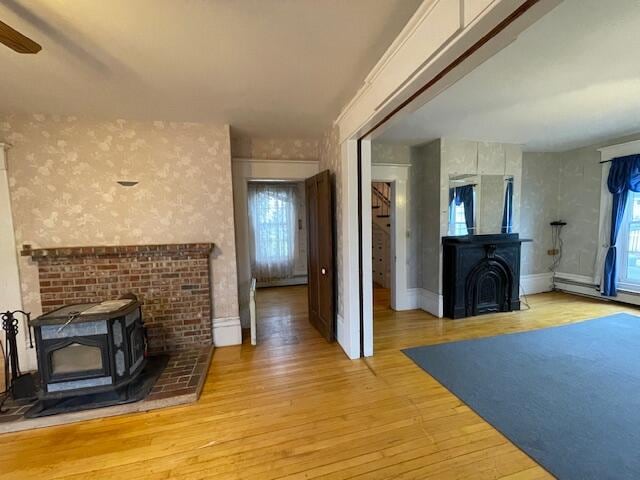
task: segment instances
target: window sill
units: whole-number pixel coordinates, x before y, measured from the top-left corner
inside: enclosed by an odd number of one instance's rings
[[[619,282],[617,290],[620,292],[632,295],[639,295],[640,297],[640,284],[636,284],[620,283]]]

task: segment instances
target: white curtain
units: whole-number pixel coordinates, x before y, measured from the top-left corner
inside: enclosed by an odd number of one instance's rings
[[[260,282],[289,278],[294,275],[297,226],[296,201],[296,185],[283,183],[279,184],[258,182],[250,182],[248,186],[248,201],[252,274]]]
[[[611,163],[602,164],[601,191],[599,229],[599,240],[597,254],[595,262],[593,284],[601,286],[606,256],[609,246],[612,211],[612,196],[607,187],[607,180],[609,173]]]

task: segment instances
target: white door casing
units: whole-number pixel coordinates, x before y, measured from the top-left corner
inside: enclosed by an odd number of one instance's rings
[[[407,284],[407,239],[408,235],[407,226],[407,190],[408,174],[410,165],[390,164],[373,164],[371,176],[373,181],[387,182],[391,183],[391,282],[391,308],[395,310],[405,310],[411,307],[407,297],[408,293]]]

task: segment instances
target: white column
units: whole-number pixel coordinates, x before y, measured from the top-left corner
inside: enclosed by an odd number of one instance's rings
[[[0,142],[0,263],[2,267],[0,273],[0,311],[13,311],[23,308],[18,267],[18,260],[10,198],[6,153],[8,146]],[[22,317],[20,316],[20,323],[17,341],[21,370],[26,371],[35,368],[34,355],[27,352],[27,341],[26,322],[22,322]],[[4,331],[0,330],[0,337],[4,347]]]
[[[355,359],[360,357],[360,320],[359,287],[360,282],[358,252],[359,245],[358,228],[358,184],[357,161],[357,140],[347,140],[341,144],[342,179],[342,205],[337,206],[342,209],[342,269],[338,274],[342,275],[343,293],[343,318],[338,318],[337,327],[337,340],[349,358]]]
[[[361,140],[361,170],[362,214],[362,250],[363,274],[362,278],[363,294],[363,356],[373,356],[373,289],[372,260],[372,229],[371,206],[371,140]]]

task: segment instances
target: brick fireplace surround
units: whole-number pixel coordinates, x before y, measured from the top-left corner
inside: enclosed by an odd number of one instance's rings
[[[209,257],[214,244],[209,243],[156,245],[79,247],[23,250],[21,255],[30,257],[38,264],[41,299],[43,314],[66,304],[97,302],[118,297],[129,292],[134,293],[143,303],[143,313],[148,332],[150,353],[177,351],[212,344],[210,274]]]

